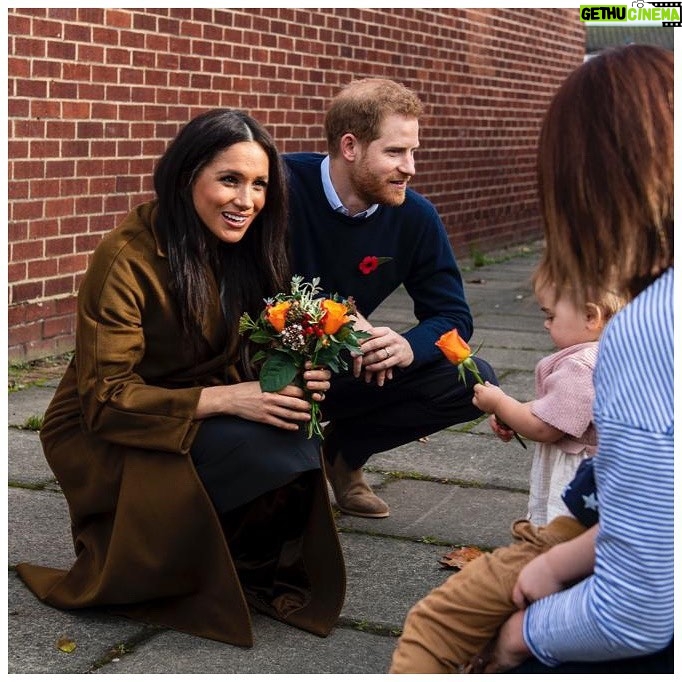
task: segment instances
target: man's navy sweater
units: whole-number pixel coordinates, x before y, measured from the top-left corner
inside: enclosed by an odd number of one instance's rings
[[[360,313],[367,317],[402,283],[414,302],[414,313],[419,323],[404,334],[414,353],[414,367],[443,357],[434,343],[443,333],[455,328],[467,342],[473,333],[472,317],[465,298],[461,276],[444,227],[434,205],[413,190],[407,189],[405,202],[399,206],[382,205],[368,218],[354,219],[333,210],[324,194],[320,166],[324,155],[311,153],[298,153],[283,155],[288,172],[290,204],[290,229],[294,272],[309,280],[319,276],[323,292],[354,298]],[[368,274],[362,274],[358,264],[367,256],[392,258]]]

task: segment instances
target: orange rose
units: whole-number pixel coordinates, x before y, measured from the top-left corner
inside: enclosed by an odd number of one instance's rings
[[[465,369],[472,373],[478,382],[482,384],[484,383],[481,377],[476,364],[470,346],[460,336],[457,330],[454,329],[449,332],[444,333],[435,343],[449,361],[457,366],[461,380],[466,385]]]
[[[461,363],[471,356],[472,352],[470,347],[460,336],[457,330],[455,329],[443,334],[435,344],[443,353],[449,361],[456,365]]]
[[[322,326],[324,333],[331,335],[335,334],[346,323],[350,321],[348,314],[348,309],[347,305],[328,299],[324,299],[321,304],[321,308],[325,311],[322,321]]]
[[[481,376],[469,345],[461,338],[457,330],[454,329],[449,332],[444,333],[435,343],[448,360],[457,367],[459,376],[462,382],[466,387],[466,375],[465,370],[468,370],[480,385],[486,383]],[[526,445],[516,432],[512,432],[517,441],[527,450]],[[496,418],[499,424],[506,428],[511,428],[497,417]]]
[[[285,326],[286,316],[292,304],[288,301],[284,301],[266,308],[266,317],[268,321],[277,332],[281,333]]]

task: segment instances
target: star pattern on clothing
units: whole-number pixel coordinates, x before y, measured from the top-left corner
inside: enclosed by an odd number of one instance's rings
[[[585,509],[588,509],[596,511],[598,510],[598,501],[594,492],[589,495],[583,495],[582,497]]]
[[[598,522],[599,511],[598,494],[593,468],[593,457],[588,457],[581,462],[572,481],[565,486],[562,498],[568,509],[577,519],[588,528]]]

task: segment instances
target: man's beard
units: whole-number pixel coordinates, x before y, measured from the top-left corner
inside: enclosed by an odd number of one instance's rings
[[[363,166],[361,166],[353,180],[354,189],[358,196],[369,206],[376,204],[380,204],[392,206],[398,206],[405,202],[406,191],[405,186],[399,188],[391,184],[389,179],[385,178],[378,178]],[[406,182],[410,179],[405,178]]]

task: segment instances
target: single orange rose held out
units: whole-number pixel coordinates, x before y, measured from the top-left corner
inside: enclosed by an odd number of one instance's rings
[[[466,384],[466,379],[465,370],[468,370],[476,379],[480,384],[484,383],[480,375],[477,367],[473,359],[473,354],[470,347],[467,342],[463,340],[456,329],[454,329],[443,334],[435,344],[450,362],[457,366],[461,380]]]
[[[472,355],[471,349],[467,342],[462,339],[455,328],[440,337],[436,344],[451,363],[457,364],[465,360]]]
[[[474,360],[475,353],[471,351],[469,344],[461,338],[457,329],[454,329],[441,335],[435,344],[449,361],[457,367],[461,381],[466,385],[466,371],[470,372],[479,384],[485,383],[480,375],[478,368]],[[524,449],[528,449],[525,443],[514,431],[514,436]],[[496,417],[501,426],[509,428],[503,421]]]

